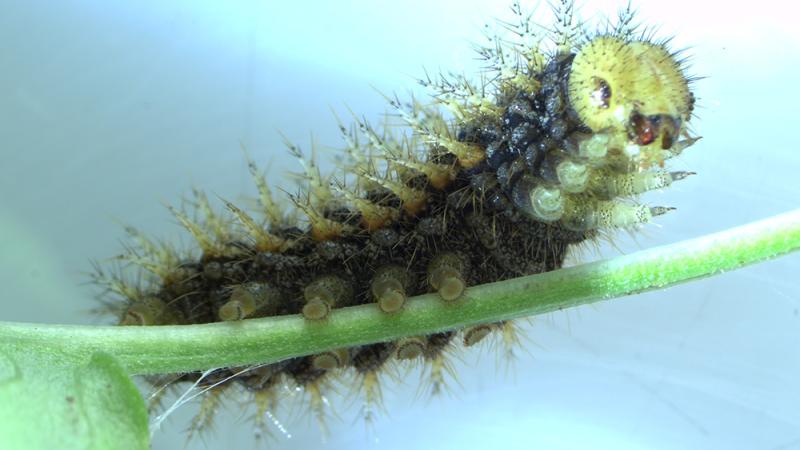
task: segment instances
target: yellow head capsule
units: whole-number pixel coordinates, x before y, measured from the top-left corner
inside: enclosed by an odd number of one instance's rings
[[[617,36],[601,36],[592,40],[581,48],[573,60],[568,86],[570,104],[584,123],[596,133],[605,133],[613,137],[625,137],[627,141],[639,147],[638,151],[630,157],[646,167],[654,163],[659,164],[663,162],[663,150],[670,149],[677,140],[683,125],[689,119],[693,105],[693,98],[688,87],[688,80],[681,70],[680,63],[661,45],[643,41],[630,41]]]

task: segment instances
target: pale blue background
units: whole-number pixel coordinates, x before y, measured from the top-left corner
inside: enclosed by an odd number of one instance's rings
[[[508,17],[506,3],[473,0],[384,2],[155,1],[0,0],[0,281],[4,320],[90,323],[91,289],[83,285],[90,258],[101,259],[119,253],[122,231],[115,218],[161,237],[184,236],[160,202],[175,203],[194,184],[235,201],[253,192],[240,151],[241,143],[277,176],[295,167],[283,150],[278,131],[307,149],[312,138],[322,147],[340,147],[331,107],[344,117],[348,107],[378,122],[385,104],[375,90],[405,92],[424,68],[472,72],[476,65],[469,43],[480,40],[480,27],[494,16]],[[390,381],[384,392],[388,413],[366,432],[356,405],[339,408],[326,444],[314,423],[286,407],[280,416],[293,438],[279,437],[270,448],[327,448],[682,449],[800,449],[799,257],[794,256],[701,282],[539,318],[528,332],[530,354],[521,355],[511,376],[502,374],[490,352],[467,352],[456,366],[462,385],[452,398],[413,401],[419,374],[412,371],[404,385]],[[690,238],[799,207],[800,201],[798,128],[800,37],[793,12],[778,1],[760,1],[743,10],[729,4],[677,0],[639,3],[643,22],[659,25],[662,35],[676,34],[675,47],[692,46],[694,73],[710,77],[696,84],[699,103],[695,128],[706,138],[671,164],[700,174],[648,199],[680,208],[633,238],[621,234],[615,248],[584,252],[578,259],[586,260]],[[252,448],[250,426],[238,423],[242,411],[232,403],[219,414],[227,417],[205,441],[208,448]],[[192,409],[184,408],[154,438],[155,449],[180,448]],[[582,17],[611,16],[624,1],[584,1]],[[198,440],[190,448],[205,448]]]

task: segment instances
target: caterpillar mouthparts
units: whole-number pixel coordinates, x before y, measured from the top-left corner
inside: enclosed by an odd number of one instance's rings
[[[687,128],[695,105],[688,77],[679,56],[635,28],[630,8],[621,13],[617,25],[591,34],[574,17],[571,1],[557,3],[555,29],[529,40],[530,20],[515,2],[512,8],[520,23],[508,25],[516,42],[497,37],[493,45],[477,51],[491,69],[480,84],[463,77],[427,77],[420,82],[434,91],[432,104],[390,96],[387,101],[411,133],[382,128],[356,118],[354,126],[339,125],[348,157],[336,175],[325,174],[292,143],[286,145],[303,166],[301,193],[289,196],[293,209],[277,201],[265,177],[252,160],[247,163],[259,193],[260,210],[253,214],[223,199],[224,212],[217,211],[202,191],[194,190],[194,210],[169,209],[198,243],[200,257],[181,253],[169,244],[147,238],[130,226],[125,229],[135,244],[121,259],[142,269],[136,283],[122,274],[98,272],[96,280],[115,296],[119,325],[140,326],[205,323],[294,314],[322,324],[334,308],[374,303],[387,316],[401,312],[408,297],[435,291],[445,303],[462,301],[471,286],[558,269],[569,247],[599,237],[604,230],[642,226],[673,208],[640,204],[638,194],[667,187],[692,173],[664,169],[666,162],[696,142]],[[355,372],[368,403],[379,401],[378,376],[391,362],[421,361],[430,368],[432,391],[440,390],[448,352],[456,345],[474,346],[493,333],[513,334],[513,323],[503,322],[331,351],[252,368],[223,368],[209,374],[187,373],[176,379],[211,387],[190,430],[199,431],[210,421],[224,391],[238,389],[256,402],[256,426],[267,432],[264,416],[274,412],[279,388],[289,383],[309,394],[315,412],[322,408],[326,384],[346,372]]]

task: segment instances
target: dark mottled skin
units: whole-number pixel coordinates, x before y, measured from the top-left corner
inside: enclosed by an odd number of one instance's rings
[[[165,285],[160,296],[172,300],[171,304],[193,323],[218,322],[216,312],[230,294],[225,286],[251,282],[268,283],[280,291],[284,300],[275,314],[298,314],[304,305],[303,288],[320,275],[335,275],[350,285],[355,295],[336,307],[373,303],[369,290],[373,271],[388,264],[407,268],[411,281],[408,296],[430,292],[426,271],[429,261],[447,251],[459,255],[465,264],[467,286],[477,285],[556,269],[561,266],[568,246],[586,240],[587,235],[534,220],[514,207],[510,192],[522,174],[528,172],[547,179],[555,176],[553,158],[569,147],[569,134],[583,129],[567,106],[565,83],[572,57],[551,62],[537,78],[542,88],[534,94],[522,92],[498,100],[505,110],[499,122],[478,122],[462,125],[458,136],[461,141],[477,143],[486,149],[486,159],[475,167],[460,171],[454,181],[442,191],[434,189],[421,177],[407,182],[430,193],[426,209],[415,216],[405,215],[388,227],[369,233],[360,228],[358,213],[344,209],[326,211],[327,217],[353,226],[362,231],[329,241],[315,242],[307,233],[295,228],[279,231],[283,236],[299,238],[297,245],[282,253],[259,253],[248,249],[252,257],[239,260],[204,260],[186,265],[186,271],[195,274],[175,285]],[[319,380],[326,372],[313,366],[309,356],[274,364],[237,378],[250,389],[270,388],[279,374],[286,374],[300,386]],[[395,344],[389,341],[350,349],[350,365],[360,373],[376,371],[392,356]],[[436,358],[452,340],[454,332],[431,334],[423,356],[429,359]],[[377,191],[366,194],[377,204],[399,207],[399,200],[390,193]],[[455,163],[454,156],[434,150],[428,158],[438,163]],[[196,379],[200,374],[187,374],[184,379]],[[222,371],[221,376],[229,375],[234,369]]]

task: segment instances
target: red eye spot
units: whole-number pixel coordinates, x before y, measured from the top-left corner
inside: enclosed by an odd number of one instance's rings
[[[649,118],[638,113],[634,113],[631,117],[632,135],[638,145],[649,145],[654,141],[657,133],[657,124],[655,123]]]

